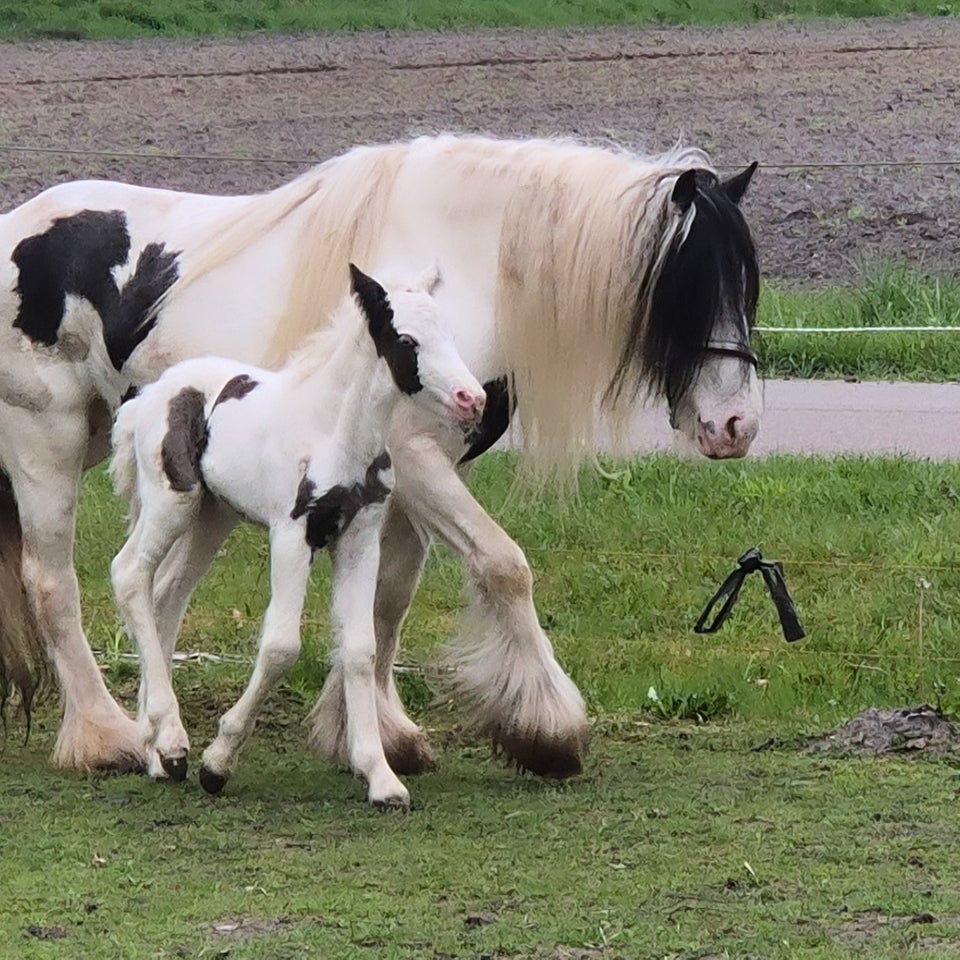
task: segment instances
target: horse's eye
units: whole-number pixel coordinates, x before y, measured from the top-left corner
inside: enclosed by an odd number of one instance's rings
[[[398,344],[405,347],[413,348],[417,348],[419,345],[418,341],[412,337],[406,334],[400,334],[397,339]]]

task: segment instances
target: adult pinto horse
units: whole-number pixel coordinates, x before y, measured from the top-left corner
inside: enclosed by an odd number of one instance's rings
[[[108,454],[110,418],[123,393],[186,357],[215,353],[260,366],[277,366],[328,316],[347,290],[342,265],[350,260],[369,270],[382,261],[411,268],[439,259],[446,279],[436,296],[467,364],[487,389],[488,403],[481,428],[467,440],[409,412],[394,417],[388,438],[397,482],[384,525],[375,609],[377,712],[385,752],[395,773],[413,773],[432,763],[432,748],[402,707],[391,673],[400,630],[432,539],[442,539],[463,559],[474,594],[454,652],[459,690],[474,704],[476,725],[519,765],[540,774],[562,776],[578,773],[588,734],[583,700],[557,662],[533,606],[531,573],[522,552],[480,507],[459,478],[458,467],[489,448],[517,413],[527,457],[537,464],[567,463],[595,446],[599,406],[619,425],[641,394],[666,399],[673,427],[710,458],[743,457],[758,430],[761,398],[749,339],[758,297],[758,269],[751,235],[738,206],[756,166],[721,182],[702,151],[679,148],[653,159],[559,140],[512,141],[447,135],[352,150],[265,194],[236,197],[200,196],[105,182],[63,183],[0,218],[0,683],[29,702],[48,655],[58,677],[65,707],[53,758],[64,767],[140,766],[145,760],[134,723],[109,695],[84,636],[72,552],[80,473]],[[335,755],[342,730],[343,679],[335,665],[314,714],[313,741]],[[176,563],[158,573],[154,601],[159,612],[177,601]]]

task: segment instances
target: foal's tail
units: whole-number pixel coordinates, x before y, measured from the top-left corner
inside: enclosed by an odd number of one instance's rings
[[[33,605],[24,588],[22,572],[22,531],[17,503],[9,477],[0,471],[0,717],[3,713],[11,694],[16,693],[19,697],[29,729],[31,710],[35,697],[50,677],[49,663]]]
[[[112,432],[112,442],[114,453],[110,463],[109,470],[115,491],[128,505],[128,518],[131,526],[135,523],[139,514],[140,504],[138,495],[135,432],[137,400],[135,397],[122,403],[116,416]]]

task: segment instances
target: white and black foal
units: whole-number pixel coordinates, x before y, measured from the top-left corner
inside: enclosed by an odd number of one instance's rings
[[[464,364],[432,298],[440,276],[434,268],[414,282],[383,287],[351,264],[352,296],[346,296],[328,329],[309,340],[279,372],[261,369],[218,357],[191,359],[174,366],[121,407],[113,431],[115,453],[111,469],[118,492],[130,502],[132,531],[111,565],[113,584],[120,612],[139,649],[142,666],[139,721],[152,777],[185,778],[189,746],[171,683],[171,658],[189,598],[229,531],[241,518],[269,528],[271,596],[263,621],[257,659],[246,692],[220,720],[218,735],[204,752],[200,780],[208,792],[222,791],[268,692],[296,661],[300,647],[300,622],[312,554],[329,547],[333,560],[331,624],[345,710],[342,758],[367,781],[369,802],[379,806],[407,806],[409,792],[387,764],[378,726],[374,676],[375,644],[373,609],[379,559],[379,534],[393,475],[384,437],[396,405],[405,398],[423,413],[468,430],[482,418],[485,392]]]

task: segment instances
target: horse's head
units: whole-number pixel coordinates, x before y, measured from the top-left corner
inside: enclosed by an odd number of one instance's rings
[[[386,362],[398,390],[468,429],[481,420],[486,398],[483,388],[466,366],[457,349],[450,329],[443,321],[433,294],[441,282],[440,270],[434,265],[411,284],[391,285],[389,294],[380,284],[350,264],[352,289],[362,308],[377,352]]]
[[[690,170],[678,176],[670,200],[683,219],[665,259],[653,296],[650,326],[660,326],[666,356],[664,390],[670,409],[671,425],[703,454],[716,459],[745,456],[758,431],[762,406],[755,356],[749,344],[755,318],[760,278],[754,246],[739,205],[757,165],[753,164],[723,183],[709,172]]]
[[[725,182],[706,170],[688,169],[674,179],[666,217],[667,228],[660,254],[641,287],[633,326],[617,376],[624,376],[628,368],[639,368],[649,381],[652,393],[668,401],[671,425],[704,455],[715,459],[744,457],[758,432],[762,405],[755,356],[749,344],[758,300],[759,274],[754,245],[739,205],[757,165],[753,164]]]

